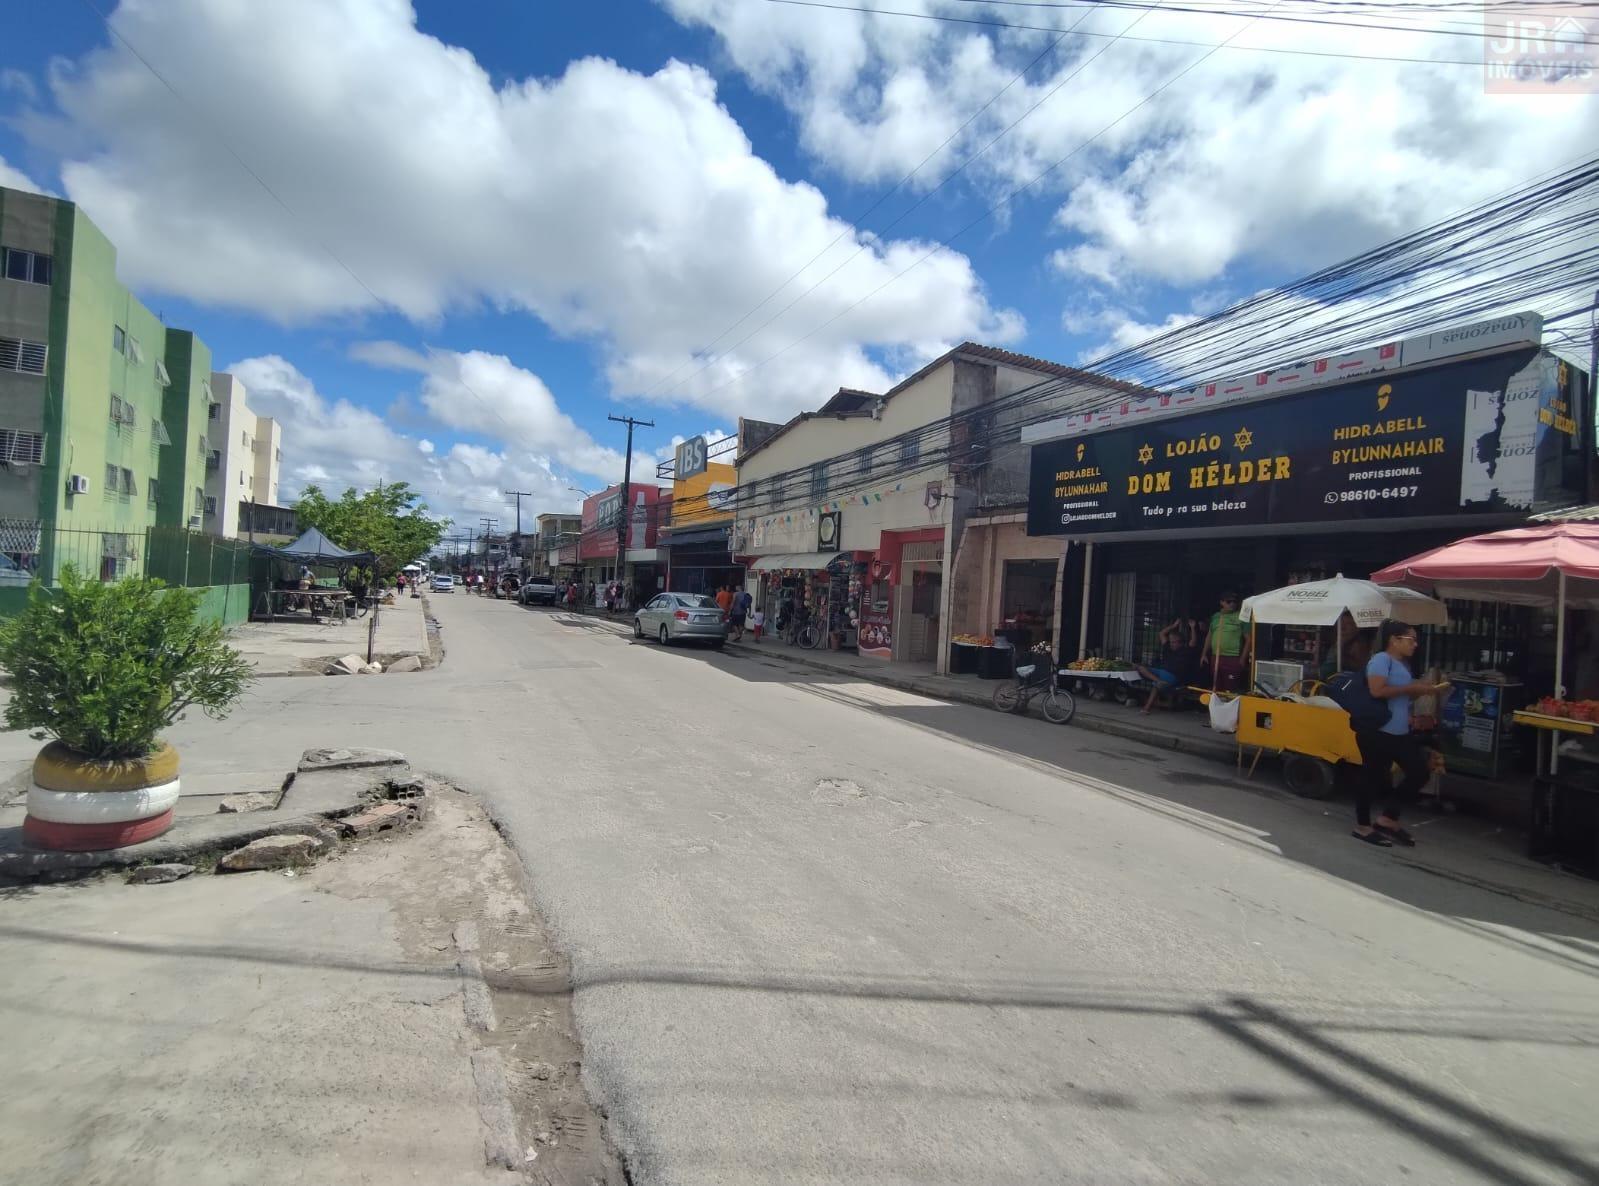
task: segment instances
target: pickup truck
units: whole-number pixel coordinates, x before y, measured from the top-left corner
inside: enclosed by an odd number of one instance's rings
[[[554,606],[558,601],[558,592],[556,586],[546,577],[531,577],[522,583],[517,593],[518,600],[522,605],[539,604]]]

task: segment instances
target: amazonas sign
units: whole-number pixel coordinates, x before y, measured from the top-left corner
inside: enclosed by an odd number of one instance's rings
[[[1355,383],[1033,446],[1028,534],[1073,536],[1129,531],[1442,516],[1476,512],[1523,510],[1576,495],[1577,435],[1565,429],[1577,419],[1570,374],[1553,357],[1526,350]]]

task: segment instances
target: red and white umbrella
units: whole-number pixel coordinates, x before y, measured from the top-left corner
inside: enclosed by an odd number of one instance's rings
[[[1371,579],[1381,585],[1402,585],[1441,597],[1555,608],[1557,624],[1555,694],[1562,694],[1565,611],[1569,607],[1599,609],[1599,522],[1564,521],[1544,523],[1471,537],[1414,556],[1373,573]]]

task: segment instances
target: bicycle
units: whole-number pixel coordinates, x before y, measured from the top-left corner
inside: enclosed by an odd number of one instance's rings
[[[1035,696],[1041,698],[1041,706],[1046,719],[1055,724],[1067,724],[1075,714],[1075,699],[1071,693],[1057,685],[1057,668],[1048,654],[1038,656],[1034,662],[1016,668],[1014,682],[1004,683],[997,687],[993,696],[993,707],[998,711],[1025,715],[1030,702]]]

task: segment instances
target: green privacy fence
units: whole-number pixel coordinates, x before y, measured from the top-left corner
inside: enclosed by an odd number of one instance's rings
[[[0,524],[0,617],[12,616],[26,604],[30,586],[37,580],[47,589],[55,587],[61,570],[69,566],[105,580],[157,577],[169,585],[202,590],[201,615],[231,626],[247,620],[250,601],[251,548],[249,544],[184,529],[158,526],[137,530]]]

